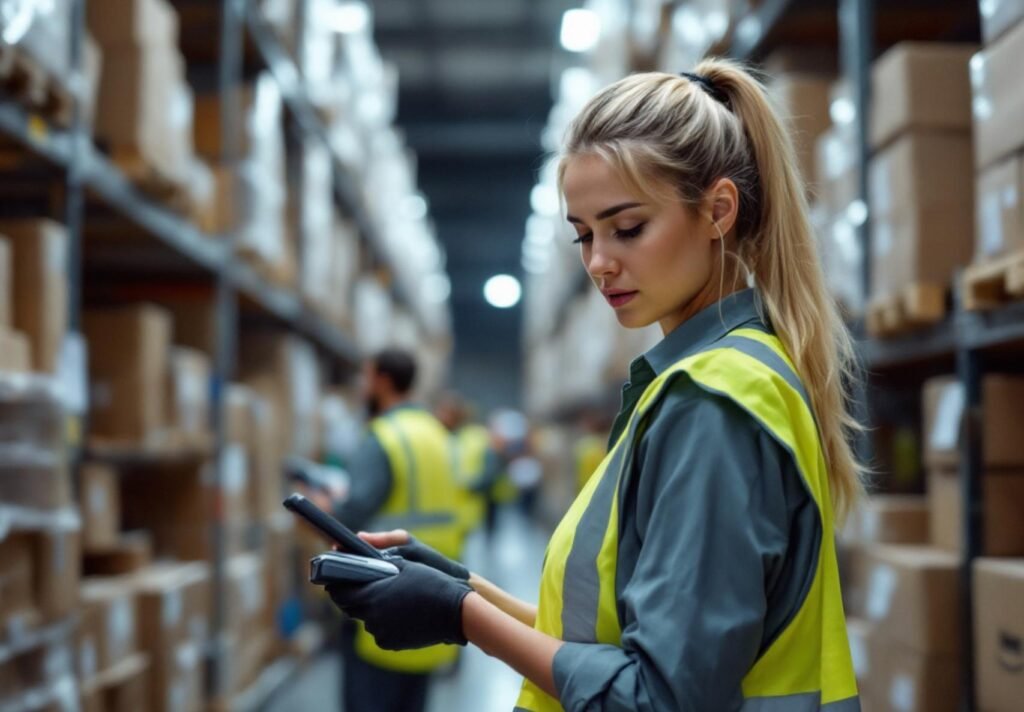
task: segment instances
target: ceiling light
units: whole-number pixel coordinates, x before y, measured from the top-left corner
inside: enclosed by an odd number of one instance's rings
[[[515,306],[520,300],[522,292],[519,280],[508,274],[499,274],[488,279],[484,286],[484,297],[491,306],[503,309]]]
[[[563,15],[560,34],[560,41],[564,49],[573,52],[588,52],[596,46],[600,37],[601,27],[600,17],[590,10],[576,8],[566,11]]]

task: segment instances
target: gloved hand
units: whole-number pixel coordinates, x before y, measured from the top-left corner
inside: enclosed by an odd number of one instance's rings
[[[421,648],[440,643],[465,645],[467,641],[462,631],[462,602],[473,589],[465,582],[423,564],[396,558],[390,561],[400,569],[399,574],[367,584],[337,584],[325,587],[335,605],[347,614],[363,622],[380,647],[386,650],[403,650]]]
[[[384,555],[390,557],[399,556],[406,560],[420,563],[453,577],[468,582],[470,575],[469,570],[460,563],[446,557],[431,547],[423,543],[410,535],[408,543],[391,547],[382,551]]]

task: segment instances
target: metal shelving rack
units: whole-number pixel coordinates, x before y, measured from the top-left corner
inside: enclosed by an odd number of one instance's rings
[[[95,146],[76,99],[71,126],[61,129],[7,97],[0,97],[0,132],[57,169],[64,192],[63,218],[69,240],[69,329],[79,332],[84,280],[88,279],[84,266],[84,228],[87,218],[87,195],[132,225],[141,238],[176,256],[213,285],[218,339],[213,360],[211,398],[214,444],[210,457],[219,464],[225,441],[222,405],[226,387],[236,372],[237,334],[241,312],[246,309],[311,341],[324,359],[342,372],[352,372],[361,357],[353,338],[308,308],[297,293],[272,285],[234,255],[232,235],[204,235],[194,224],[138,190]],[[231,166],[238,159],[236,146],[242,117],[236,88],[244,78],[247,39],[278,84],[301,141],[318,141],[330,147],[328,135],[305,91],[297,64],[262,17],[258,3],[247,0],[219,0],[220,26],[216,60],[216,88],[222,101],[224,162]],[[226,543],[222,522],[213,522],[214,556],[211,567],[214,596],[209,650],[210,692],[215,696],[225,691],[227,650],[223,636],[227,605],[224,586]],[[332,149],[335,200],[340,211],[356,225],[363,245],[375,266],[386,266],[389,261],[382,241],[364,204],[359,186]],[[294,661],[281,661],[242,695],[241,708],[257,709],[298,669]],[[82,87],[82,54],[87,0],[72,0],[69,87]],[[147,453],[88,453],[112,462],[148,462],[160,457]],[[401,286],[392,284],[392,296],[407,307],[414,302]],[[69,444],[76,454],[86,451],[78,440]],[[305,0],[298,0],[298,17],[304,17]],[[71,432],[88,432],[81,424]]]

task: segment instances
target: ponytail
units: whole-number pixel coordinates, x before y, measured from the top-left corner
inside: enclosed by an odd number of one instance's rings
[[[862,428],[849,412],[851,395],[848,389],[858,375],[854,344],[826,284],[809,220],[804,188],[791,139],[759,82],[736,64],[720,60],[705,60],[696,70],[728,98],[728,104],[744,130],[758,180],[754,237],[737,243],[742,261],[751,268],[769,319],[803,379],[813,405],[830,477],[830,489],[840,521],[862,493],[863,468],[853,454],[849,439]]]
[[[729,177],[737,186],[741,199],[735,228],[737,257],[753,276],[769,320],[794,363],[810,396],[829,475],[833,507],[840,522],[862,493],[864,468],[853,455],[850,439],[863,428],[849,413],[851,384],[858,378],[854,345],[835,302],[827,290],[809,220],[805,193],[791,140],[760,83],[738,65],[727,60],[711,59],[700,62],[691,78],[655,73],[632,75],[601,91],[571,125],[564,156],[593,151],[613,162],[628,182],[644,190],[645,176],[656,175],[668,179],[685,202],[699,206],[707,188],[718,178]]]

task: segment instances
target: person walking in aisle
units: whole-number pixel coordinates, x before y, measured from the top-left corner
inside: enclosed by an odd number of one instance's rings
[[[371,584],[330,587],[335,605],[363,621],[382,646],[403,650],[441,641],[476,644],[526,677],[514,709],[525,712],[706,710],[851,712],[860,708],[844,620],[833,534],[837,522],[862,493],[861,469],[847,439],[859,428],[849,413],[848,390],[855,374],[853,346],[821,273],[791,140],[760,84],[736,63],[705,59],[692,74],[647,73],[628,77],[598,92],[571,124],[561,158],[559,180],[586,270],[625,328],[659,323],[665,338],[631,365],[607,455],[558,526],[546,551],[538,606],[520,602],[479,578],[457,576],[441,555],[403,543],[402,531],[364,535],[368,542],[404,552],[398,575]]]
[[[323,494],[310,493],[311,498],[323,509],[332,510],[338,519],[356,530],[370,525],[412,532],[418,541],[449,558],[460,556],[461,539],[456,490],[448,431],[431,413],[410,401],[416,374],[416,362],[410,353],[395,349],[383,351],[368,361],[363,371],[366,402],[370,416],[369,431],[351,461],[351,490],[342,502],[325,501]],[[431,674],[455,662],[460,648],[448,645],[436,645],[408,651],[383,650],[360,623],[345,634],[344,667],[342,699],[344,712],[421,712],[425,709]]]

